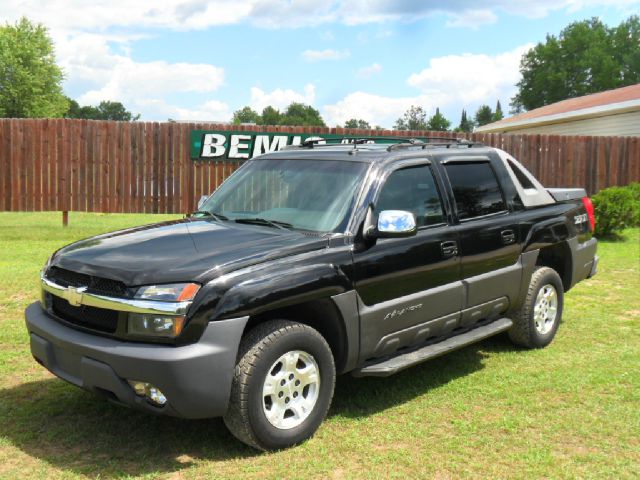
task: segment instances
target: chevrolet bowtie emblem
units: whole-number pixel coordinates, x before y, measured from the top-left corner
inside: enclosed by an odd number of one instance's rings
[[[71,287],[67,287],[63,292],[62,297],[68,301],[71,306],[80,306],[82,302],[83,293],[87,290],[87,287],[77,287],[79,288]]]

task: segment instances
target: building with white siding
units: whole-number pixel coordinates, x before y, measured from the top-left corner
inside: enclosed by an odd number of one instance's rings
[[[640,136],[640,84],[629,86],[607,91],[566,100],[545,106],[492,123],[477,128],[474,132],[487,133],[540,134],[606,136]]]

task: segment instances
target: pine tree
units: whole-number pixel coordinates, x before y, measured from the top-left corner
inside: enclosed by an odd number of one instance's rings
[[[465,109],[463,109],[459,126],[456,129],[456,131],[461,132],[471,132],[473,129],[473,121],[470,119],[468,117]]]
[[[492,122],[495,122],[500,120],[504,118],[504,115],[501,106],[500,100],[497,100],[496,108],[494,113],[493,114],[492,118]]]

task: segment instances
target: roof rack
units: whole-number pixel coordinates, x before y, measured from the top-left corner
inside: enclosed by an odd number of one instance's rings
[[[299,147],[313,148],[317,146],[340,145],[350,146],[355,145],[365,144],[367,143],[374,144],[376,140],[384,139],[385,140],[394,140],[390,137],[375,137],[341,138],[329,138],[329,139],[321,137],[309,137],[302,141],[302,143]]]
[[[418,138],[402,137],[386,137],[382,136],[374,137],[342,138],[326,138],[316,136],[307,138],[299,145],[290,145],[282,148],[286,150],[304,148],[312,148],[334,146],[352,146],[355,151],[358,145],[371,144],[384,145],[392,141],[397,143],[392,143],[387,147],[387,151],[391,151],[399,148],[420,147],[425,148],[428,146],[440,146],[448,148],[451,146],[466,147],[470,148],[474,146],[484,146],[484,144],[477,142],[473,142],[463,138],[447,137],[422,137]],[[385,143],[380,142],[381,140]]]
[[[462,147],[466,147],[470,148],[476,146],[484,146],[484,144],[480,142],[474,142],[464,138],[446,137],[422,137],[418,139],[412,138],[407,139],[405,138],[401,142],[391,145],[386,149],[389,151],[400,148],[406,148],[419,146],[423,149],[429,146],[439,146],[449,148],[452,146]],[[423,141],[423,139],[428,141]]]

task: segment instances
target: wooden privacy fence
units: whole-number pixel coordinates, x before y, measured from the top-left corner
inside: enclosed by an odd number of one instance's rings
[[[203,161],[190,159],[190,134],[192,130],[228,130],[254,132],[304,133],[373,136],[451,136],[451,133],[415,131],[383,131],[297,127],[242,127],[226,125],[184,123],[119,122],[57,119],[0,119],[0,211],[81,211],[135,213],[186,213],[194,210],[198,198],[213,191],[240,164],[236,161]],[[640,180],[640,137],[598,137],[543,135],[477,134],[460,135],[464,137],[506,150],[526,165],[545,186],[585,187],[591,195],[608,186],[621,185]]]

